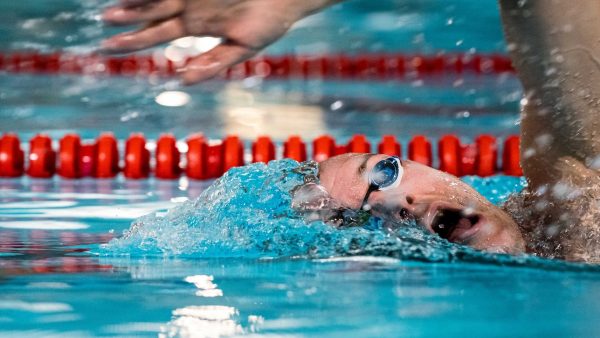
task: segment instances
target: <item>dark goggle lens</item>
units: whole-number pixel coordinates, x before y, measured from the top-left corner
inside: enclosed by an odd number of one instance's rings
[[[400,170],[399,165],[399,161],[395,158],[388,158],[377,163],[372,170],[370,179],[370,183],[379,189],[388,187],[392,185],[397,180]]]

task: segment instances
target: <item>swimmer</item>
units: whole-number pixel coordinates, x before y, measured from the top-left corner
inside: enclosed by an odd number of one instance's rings
[[[529,185],[524,192],[511,198],[502,208],[496,207],[457,178],[420,164],[383,155],[363,154],[348,154],[332,158],[320,164],[320,185],[311,182],[311,189],[317,191],[318,205],[366,211],[383,219],[393,221],[412,219],[429,231],[449,240],[482,250],[511,253],[528,252],[546,257],[600,263],[600,228],[597,224],[600,216],[600,74],[600,2],[596,0],[580,0],[575,3],[568,0],[500,0],[501,13],[510,54],[525,92],[521,123],[522,166]],[[186,35],[216,35],[225,39],[222,45],[196,58],[184,72],[184,82],[194,83],[214,76],[228,66],[248,58],[286,32],[294,21],[337,1],[315,0],[233,0],[228,2],[205,0],[123,0],[120,6],[106,10],[104,20],[118,24],[145,23],[147,27],[137,32],[126,33],[107,40],[105,46],[108,50],[132,51]]]

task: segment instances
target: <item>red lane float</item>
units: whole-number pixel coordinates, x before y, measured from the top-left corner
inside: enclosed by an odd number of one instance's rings
[[[207,165],[207,178],[217,178],[224,174],[223,159],[223,143],[208,146],[207,151],[207,157],[206,161]]]
[[[360,135],[354,135],[348,144],[347,147],[348,152],[355,153],[370,153],[371,151],[371,146],[368,140],[367,139],[364,135],[358,134]]]
[[[59,145],[58,173],[61,177],[66,178],[74,179],[82,177],[81,166],[81,141],[79,136],[75,134],[67,134],[60,140]]]
[[[388,69],[393,69],[394,61],[393,59],[388,59],[381,55],[368,55],[364,56],[358,56],[356,63],[356,71],[359,78],[364,79],[374,78],[381,79],[385,79],[388,75]]]
[[[162,179],[177,179],[184,171],[188,178],[201,180],[219,177],[230,168],[244,165],[244,144],[238,136],[232,135],[221,141],[210,141],[200,134],[191,135],[187,140],[186,165],[180,166],[181,153],[177,146],[177,139],[172,135],[163,135],[156,141],[154,168],[150,168],[150,152],[146,147],[146,140],[142,134],[133,134],[124,144],[123,177],[130,179],[143,179],[149,177],[153,169],[155,177]],[[104,133],[94,143],[85,143],[75,134],[67,134],[59,141],[58,160],[50,138],[44,135],[38,135],[31,139],[26,173],[31,177],[47,178],[57,174],[65,178],[95,177],[100,178],[114,178],[120,171],[118,142],[112,134]],[[506,175],[518,176],[523,174],[519,164],[519,137],[510,135],[504,142],[501,167],[497,162],[497,139],[490,135],[479,135],[473,144],[462,145],[457,135],[446,135],[438,140],[438,158],[440,170],[459,176],[470,175],[488,176],[497,174],[499,169]],[[372,152],[370,141],[363,135],[354,135],[346,145],[337,145],[333,137],[325,135],[313,140],[313,159],[323,161],[336,154],[349,152],[362,153]],[[0,177],[18,177],[24,175],[24,153],[17,135],[6,134],[0,138]],[[408,144],[408,159],[431,166],[433,162],[431,141],[422,135],[416,135]],[[275,144],[272,139],[261,135],[252,145],[252,162],[266,162],[276,159]],[[299,136],[292,136],[283,143],[283,156],[300,161],[308,159],[306,145]],[[393,135],[384,135],[377,147],[378,153],[401,157],[401,146]]]
[[[485,177],[494,175],[497,171],[497,149],[496,140],[493,136],[487,135],[481,135],[476,138],[477,151],[477,155],[475,159],[475,163],[476,173],[478,176]]]
[[[461,169],[460,171],[462,176],[471,175],[475,175],[476,171],[475,162],[478,150],[475,144],[471,144],[467,145],[461,146],[461,154],[460,152],[461,160]]]
[[[394,135],[384,135],[381,141],[378,146],[378,151],[380,154],[384,154],[392,156],[396,156],[400,157],[401,155],[401,147]]]
[[[123,169],[123,173],[126,178],[135,179],[143,179],[149,177],[150,169],[150,156],[149,152],[146,148],[146,140],[142,134],[137,133],[131,135],[129,139],[126,141],[125,150],[125,165]]]
[[[204,180],[211,176],[208,175],[207,154],[208,148],[206,140],[202,134],[192,134],[187,140],[188,150],[186,156],[187,165],[186,168],[186,176],[192,179]]]
[[[9,133],[0,138],[0,177],[18,177],[23,175],[24,171],[24,153],[21,148],[20,141],[17,135]]]
[[[460,160],[460,156],[461,148],[460,142],[457,136],[453,135],[445,135],[439,140],[438,145],[438,152],[440,163],[440,170],[456,176],[461,176]]]
[[[323,135],[313,140],[313,160],[318,161],[316,162],[321,162],[335,155],[336,150],[336,146],[335,141],[331,136],[327,135]]]
[[[46,135],[38,135],[30,140],[29,162],[29,166],[26,173],[31,177],[38,178],[50,178],[55,174],[56,168],[56,154],[52,147],[52,140]]]
[[[224,172],[234,167],[243,166],[244,164],[244,148],[243,144],[237,136],[227,136],[223,142],[223,170]]]
[[[348,147],[348,145],[335,145],[334,152],[334,156],[345,154],[349,152]]]
[[[429,166],[432,166],[432,153],[431,144],[427,138],[421,135],[417,135],[409,142],[408,149],[408,156],[410,160]]]
[[[366,54],[346,55],[342,54],[324,55],[295,55],[259,56],[229,68],[225,73],[225,78],[234,80],[252,77],[286,79],[284,78],[359,80],[380,80],[393,79],[407,75],[418,76],[445,74],[461,74],[465,72],[480,74],[500,74],[514,71],[509,56],[497,54],[470,54],[409,55],[408,54]],[[20,52],[4,53],[0,52],[0,70],[16,73],[67,74],[96,74],[114,76],[133,76],[155,74],[163,76],[177,76],[177,68],[185,66],[189,60],[177,65],[172,61],[158,55],[134,54],[120,57],[94,54],[72,54],[56,52],[46,54],[37,52]]]
[[[306,161],[307,157],[306,150],[306,145],[299,136],[290,136],[284,144],[283,157],[292,159],[301,162]]]
[[[82,177],[94,177],[95,173],[97,154],[97,145],[94,143],[90,144],[82,144],[81,149],[81,166],[80,168]]]
[[[99,178],[112,178],[116,176],[119,171],[119,154],[116,140],[112,133],[105,133],[100,136],[96,144],[96,153],[94,177]]]
[[[503,173],[510,176],[522,176],[523,172],[520,163],[520,141],[518,136],[512,135],[506,139],[504,143],[503,154],[503,161],[502,159],[503,167]]]
[[[261,162],[266,163],[275,159],[275,146],[273,142],[270,137],[266,136],[261,136],[253,143],[252,148],[252,159],[253,163]]]
[[[156,152],[156,161],[155,176],[162,179],[175,179],[179,177],[181,172],[180,165],[180,152],[177,147],[175,138],[172,134],[160,135],[158,142],[157,143]]]

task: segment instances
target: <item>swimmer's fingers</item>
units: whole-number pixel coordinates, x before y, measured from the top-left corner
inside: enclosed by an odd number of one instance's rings
[[[137,1],[133,3],[142,3],[139,5],[126,5],[108,8],[104,12],[102,16],[103,20],[111,24],[120,25],[124,25],[162,20],[172,17],[180,13],[184,9],[185,5],[183,0],[161,0],[159,1]]]
[[[182,80],[184,84],[189,85],[197,83],[214,77],[222,71],[235,64],[245,60],[255,55],[257,51],[241,45],[226,42],[209,51],[191,59],[183,70]]]
[[[184,36],[186,32],[181,20],[177,18],[174,18],[169,20],[157,23],[153,25],[138,31],[123,33],[112,37],[102,42],[102,47],[104,51],[111,52],[129,52],[143,49],[176,39]]]

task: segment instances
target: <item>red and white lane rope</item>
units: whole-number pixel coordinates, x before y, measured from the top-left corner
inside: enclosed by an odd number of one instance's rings
[[[181,151],[174,136],[170,134],[161,135],[151,148],[143,135],[135,132],[124,143],[124,147],[120,147],[117,139],[110,133],[102,134],[94,141],[82,141],[77,134],[67,134],[59,140],[57,148],[49,136],[40,134],[29,140],[29,151],[25,152],[17,135],[13,133],[6,133],[0,139],[0,177],[8,178],[26,175],[36,178],[50,178],[56,175],[71,179],[87,177],[96,178],[114,178],[121,172],[126,179],[144,179],[153,176],[160,179],[177,179],[182,176],[198,180],[217,178],[230,168],[245,165],[245,146],[238,136],[229,136],[222,140],[209,140],[201,134],[195,134],[188,137],[185,142],[186,151]],[[498,140],[490,135],[479,135],[472,144],[461,144],[457,135],[446,135],[439,139],[437,144],[439,169],[457,176],[472,175],[489,176],[501,173],[513,176],[521,176],[519,145],[519,136],[510,136],[503,141],[501,165],[498,164]],[[374,148],[364,135],[354,135],[346,144],[339,144],[332,136],[324,135],[313,140],[311,153],[314,160],[321,161],[333,156],[350,152],[364,153],[375,152],[402,157],[402,147],[394,135],[384,135]],[[434,162],[431,140],[422,135],[417,135],[409,141],[407,158],[431,166]],[[260,136],[253,142],[247,158],[251,158],[251,162],[267,162],[277,158],[277,146],[269,136]],[[309,152],[305,143],[299,136],[290,136],[282,145],[281,156],[299,161],[307,160]],[[125,149],[122,157],[119,149]]]
[[[397,54],[317,55],[260,56],[246,61],[227,70],[222,76],[226,79],[241,79],[251,77],[282,79],[337,79],[382,80],[400,78],[407,76],[418,76],[471,73],[476,74],[498,74],[514,72],[510,59],[506,55],[494,54],[462,54],[416,55],[395,53]],[[93,54],[83,55],[58,52],[52,53],[20,52],[0,53],[0,71],[12,73],[25,73],[57,75],[70,74],[84,74],[114,76],[146,76],[151,74],[167,77],[177,75],[177,69],[185,66],[185,61],[178,64],[165,58],[149,55],[135,54],[119,57]]]

